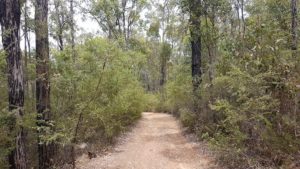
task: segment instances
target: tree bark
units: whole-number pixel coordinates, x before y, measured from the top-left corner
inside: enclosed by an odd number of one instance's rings
[[[24,75],[25,81],[25,85],[26,89],[25,90],[27,94],[25,95],[29,96],[29,87],[27,71],[28,67],[28,63],[30,59],[30,48],[29,35],[28,18],[28,11],[27,0],[25,0],[24,13],[24,30],[23,28],[24,34],[24,60],[25,62],[24,67],[25,65],[24,70],[25,77]]]
[[[238,27],[239,39],[241,36],[241,26],[240,11],[240,0],[237,0],[234,5],[235,5],[236,12],[237,14],[238,23]]]
[[[244,13],[245,4],[244,0],[241,0],[241,17],[243,24],[243,36],[242,34],[243,40],[245,38],[246,30],[245,16]]]
[[[54,148],[52,143],[47,143],[43,140],[41,138],[46,135],[45,129],[47,128],[52,131],[52,127],[49,125],[51,119],[50,104],[50,92],[49,69],[49,49],[48,26],[48,0],[36,0],[35,15],[35,21],[36,43],[36,98],[37,120],[37,125],[39,129],[38,132],[38,139],[39,169],[46,169],[51,168],[53,161]]]
[[[11,169],[26,169],[25,137],[24,132],[22,126],[17,126],[17,120],[22,120],[24,113],[24,77],[20,46],[20,34],[19,36],[21,12],[19,0],[0,0],[0,20],[2,32],[2,40],[4,49],[6,53],[7,71],[8,82],[9,98],[9,111],[13,113],[12,118],[12,122],[9,127],[12,133],[17,130],[16,135],[13,135],[15,144],[13,149],[10,153],[8,159]]]
[[[74,63],[75,61],[75,30],[74,15],[74,0],[70,0],[70,20],[71,36],[71,40],[72,56]]]
[[[297,25],[298,27],[297,18],[297,0],[291,0],[291,7],[292,23],[291,29],[292,37],[292,41],[291,50],[296,51],[297,49],[298,44],[297,39]]]
[[[166,80],[166,75],[167,71],[166,68],[167,66],[166,65],[167,63],[165,62],[167,62],[165,58],[160,59],[162,60],[161,63],[162,61],[161,66],[161,72],[160,70],[161,74],[161,78],[160,83],[161,88],[163,88],[164,84],[165,86]]]
[[[60,0],[56,0],[54,1],[55,11],[56,9],[55,13],[58,26],[57,35],[56,34],[57,41],[59,48],[60,51],[63,51],[64,49],[63,33],[64,29],[65,19],[62,9],[60,9],[61,4]]]
[[[127,37],[126,33],[127,35],[126,26],[126,12],[127,0],[122,0],[122,22],[123,30],[122,31],[124,32],[122,32],[125,39],[125,42],[127,42]]]
[[[202,78],[201,62],[202,54],[201,47],[202,49],[201,36],[201,8],[201,1],[199,0],[193,0],[190,7],[190,29],[191,39],[192,59],[192,68],[193,86],[194,90],[197,90],[201,84]]]
[[[162,90],[167,81],[167,62],[170,56],[169,45],[168,43],[164,43],[164,41],[161,47],[160,55],[161,59],[160,64],[161,64],[160,69],[161,78],[160,79],[160,87]]]

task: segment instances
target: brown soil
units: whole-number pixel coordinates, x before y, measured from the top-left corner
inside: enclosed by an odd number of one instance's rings
[[[159,113],[143,113],[142,119],[141,119],[133,130],[120,140],[120,144],[115,147],[114,150],[103,156],[99,156],[90,160],[85,156],[80,157],[77,161],[77,165],[79,169],[209,169],[216,168],[212,157],[208,157],[204,152],[207,147],[202,147],[199,143],[193,142],[188,139],[184,136],[179,124],[171,115]]]

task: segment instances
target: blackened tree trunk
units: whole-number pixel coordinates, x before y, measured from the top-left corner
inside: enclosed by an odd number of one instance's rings
[[[297,0],[291,0],[291,6],[292,22],[291,32],[292,34],[292,42],[291,49],[294,51],[298,50],[297,49],[298,42],[297,41]]]
[[[163,42],[160,51],[161,49],[160,54],[161,61],[160,72],[161,74],[160,85],[161,88],[162,90],[167,81],[167,63],[171,56],[172,50],[171,45],[169,43],[165,42]]]
[[[201,47],[202,49],[201,38],[201,1],[199,0],[193,0],[190,5],[190,29],[191,39],[192,59],[192,71],[193,83],[194,91],[198,89],[201,83],[202,79],[201,60],[202,54]]]
[[[19,31],[20,27],[20,19],[21,15],[20,6],[20,0],[0,0],[0,20],[2,32],[2,40],[4,49],[6,53],[7,69],[8,80],[9,98],[9,111],[13,113],[12,118],[12,122],[9,127],[12,133],[15,131],[17,131],[14,137],[15,144],[13,149],[10,153],[8,158],[11,169],[26,169],[25,139],[22,125],[17,127],[16,128],[17,120],[22,120],[24,112],[24,79],[22,62],[21,58],[20,41]]]
[[[50,104],[50,92],[49,69],[49,49],[48,26],[48,0],[35,0],[35,22],[36,44],[36,98],[37,120],[37,124],[39,128],[38,133],[38,139],[39,169],[47,169],[51,167],[53,161],[53,157],[54,151],[53,144],[49,143],[46,143],[46,140],[40,138],[45,138],[46,134],[45,130],[50,130],[50,134],[52,130],[51,124],[50,126],[51,121]]]
[[[162,89],[163,87],[164,86],[166,82],[166,80],[167,76],[166,78],[167,70],[167,61],[165,57],[163,56],[162,55],[161,62],[161,68],[160,72],[161,74],[160,85]]]

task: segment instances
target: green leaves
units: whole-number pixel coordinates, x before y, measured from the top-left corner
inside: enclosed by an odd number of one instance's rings
[[[75,62],[71,59],[64,59],[70,57],[72,53],[68,50],[55,54],[57,60],[53,64],[54,69],[52,81],[52,96],[53,110],[58,119],[56,129],[58,132],[45,139],[49,140],[57,139],[63,143],[67,142],[70,137],[74,137],[74,131],[75,127],[78,123],[78,118],[81,113],[83,118],[79,124],[78,139],[84,141],[97,140],[101,138],[105,138],[109,141],[140,117],[140,113],[145,109],[144,91],[138,79],[140,68],[144,63],[145,55],[137,51],[129,50],[125,51],[121,49],[117,42],[101,38],[95,38],[91,39],[87,39],[85,43],[77,46],[77,57]]]

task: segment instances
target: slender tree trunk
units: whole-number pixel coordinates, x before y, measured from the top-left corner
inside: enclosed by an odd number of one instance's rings
[[[58,22],[57,38],[57,40],[60,52],[61,51],[65,50],[64,49],[63,33],[64,25],[64,17],[61,12],[61,9],[60,8],[61,4],[60,0],[55,0],[54,3],[55,8],[56,12],[55,13],[57,22]]]
[[[213,67],[212,69],[213,65],[214,49],[214,42],[213,38],[209,39],[207,37],[206,41],[207,39],[206,45],[208,53],[209,68],[208,69],[209,80],[210,84],[212,84],[213,76]],[[206,12],[205,17],[205,23],[206,29],[210,29],[208,23],[208,17]],[[214,32],[213,32],[211,36],[214,36]],[[211,20],[212,23],[215,21]]]
[[[75,30],[74,15],[74,0],[70,0],[70,20],[71,36],[71,40],[72,56],[74,63],[75,61]]]
[[[126,10],[127,0],[122,0],[122,26],[123,32],[122,32],[126,42],[127,42],[127,36],[126,33],[127,35],[126,31],[127,33],[126,28]]]
[[[297,41],[298,36],[297,31],[298,25],[297,18],[298,20],[297,13],[298,15],[297,4],[297,0],[291,0],[291,9],[292,23],[291,27],[292,41],[291,45],[292,55],[295,59],[297,57],[298,43],[298,39]],[[295,126],[295,135],[297,138],[297,131],[298,127],[297,122],[297,112],[299,112],[299,99],[300,94],[297,94],[295,97],[294,109],[293,114],[294,120],[296,125]],[[296,64],[296,73],[299,69],[299,64]],[[298,89],[299,91],[299,86],[300,85],[296,86]]]
[[[244,10],[245,6],[244,2],[245,4],[244,0],[241,0],[241,17],[243,24],[243,36],[242,34],[243,38],[244,39],[246,32],[246,26],[245,19]]]
[[[237,0],[235,3],[235,7],[237,15],[238,23],[238,27],[239,39],[241,36],[241,27],[240,12],[240,0]]]
[[[69,23],[71,31],[71,40],[72,56],[74,64],[74,67],[76,62],[75,45],[75,31],[74,14],[74,0],[70,0],[70,23]],[[76,168],[76,162],[75,164],[76,158],[75,145],[77,142],[77,126],[76,126],[74,139],[72,140],[71,151],[72,166],[73,168],[74,169]],[[75,85],[73,85],[74,89],[74,93],[72,94],[76,93],[77,90],[76,83],[72,83]],[[80,116],[78,121],[80,121],[82,117],[82,114],[80,114]]]
[[[28,67],[28,64],[30,52],[27,51],[30,51],[30,46],[28,40],[29,39],[28,34],[29,30],[28,32],[28,11],[27,0],[25,0],[24,15],[24,54],[25,66],[24,71],[25,77],[24,75],[25,80],[26,92],[27,94],[25,95],[30,96],[28,92],[29,87],[27,71]]]
[[[20,37],[19,33],[21,13],[19,0],[0,0],[0,20],[2,32],[2,40],[4,49],[6,53],[8,83],[9,97],[9,111],[13,113],[12,118],[12,122],[9,127],[12,133],[17,130],[16,135],[13,136],[15,144],[13,149],[10,153],[8,158],[11,169],[27,169],[26,163],[25,142],[24,130],[22,126],[16,127],[17,123],[17,120],[22,120],[24,112],[24,81],[23,68],[21,56],[20,43]]]
[[[292,37],[292,41],[291,50],[296,51],[297,49],[298,44],[297,39],[298,35],[297,34],[297,25],[298,27],[297,18],[298,18],[297,15],[298,11],[297,13],[297,0],[291,0],[291,7],[292,23],[291,29]]]
[[[161,68],[161,76],[160,85],[162,89],[164,85],[165,85],[166,81],[166,61],[163,57],[162,59]]]
[[[165,44],[166,40],[165,36],[166,34],[165,26],[166,24],[166,13],[165,11],[167,3],[167,0],[165,0],[163,5],[162,14],[162,22],[161,20],[162,26],[162,38],[161,40],[162,44],[160,58],[161,56],[161,64],[160,71],[161,75],[160,84],[161,90],[163,90],[163,86],[164,86],[166,82],[167,65],[167,56],[165,56],[165,50],[167,50],[166,43]],[[162,94],[164,94],[164,91],[161,91]]]
[[[192,70],[193,84],[194,90],[197,90],[199,87],[201,83],[202,79],[201,60],[202,54],[201,47],[202,49],[201,36],[201,8],[201,1],[199,0],[194,0],[190,8],[191,9],[190,14],[190,29],[191,39],[192,59]]]
[[[168,54],[167,52],[168,48],[166,43],[163,43],[161,49],[161,53],[160,55],[161,59],[160,74],[161,72],[160,86],[162,90],[164,89],[163,88],[167,80],[166,81],[167,77],[167,60],[169,56],[167,56]],[[161,92],[163,93],[163,91]]]
[[[61,51],[65,50],[64,49],[63,35],[62,37],[63,32],[60,30],[58,35],[59,49]]]
[[[38,132],[38,139],[39,169],[46,169],[51,168],[53,161],[53,155],[54,149],[53,144],[46,143],[45,140],[40,139],[44,136],[47,136],[45,130],[53,130],[49,123],[51,123],[50,102],[50,92],[49,69],[49,50],[48,27],[48,0],[36,0],[35,14],[35,18],[36,46],[36,89],[36,98],[37,118],[38,122],[37,123],[38,127],[40,128]]]

